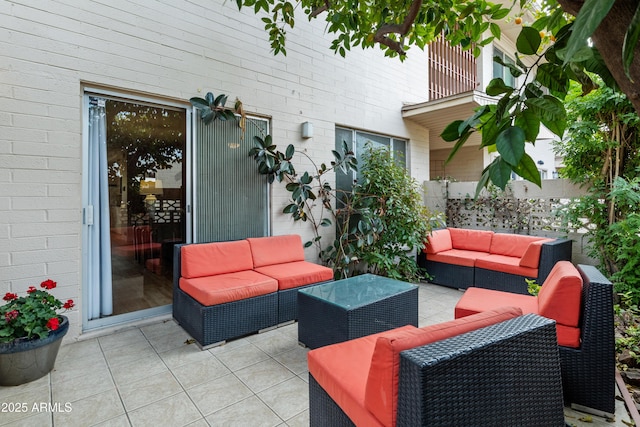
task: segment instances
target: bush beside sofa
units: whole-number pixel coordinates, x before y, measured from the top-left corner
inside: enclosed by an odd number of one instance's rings
[[[428,272],[431,283],[462,289],[474,286],[523,294],[527,294],[527,285],[524,278],[536,279],[539,284],[544,281],[557,261],[571,259],[571,240],[502,233],[495,233],[489,230],[477,230],[453,228],[448,228],[433,231],[427,238],[425,249],[418,254],[418,264]]]

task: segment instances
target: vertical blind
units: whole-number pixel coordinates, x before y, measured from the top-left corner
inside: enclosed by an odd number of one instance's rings
[[[199,242],[227,241],[268,235],[268,185],[265,177],[257,172],[257,164],[248,154],[254,144],[253,137],[257,135],[263,138],[268,131],[268,121],[256,119],[247,119],[246,128],[243,134],[236,121],[216,121],[206,126],[198,116],[196,120],[196,135],[194,193],[194,216],[195,228],[194,241]]]

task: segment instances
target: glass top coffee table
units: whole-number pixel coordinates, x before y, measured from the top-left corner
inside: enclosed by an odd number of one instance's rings
[[[315,348],[360,337],[410,324],[418,327],[418,286],[416,285],[371,274],[366,274],[345,279],[305,288],[298,291],[298,339],[301,344],[311,348]]]

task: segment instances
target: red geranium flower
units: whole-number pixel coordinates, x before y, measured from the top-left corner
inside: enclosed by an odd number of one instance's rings
[[[47,321],[46,327],[51,330],[57,330],[59,326],[59,319],[56,317],[52,318]]]
[[[18,295],[14,293],[11,293],[7,292],[3,298],[4,301],[10,301],[14,300],[18,298]]]
[[[13,310],[6,313],[5,314],[5,318],[7,322],[11,322],[10,321],[15,319],[18,317],[19,313],[17,310]]]
[[[74,307],[74,301],[71,299],[68,300],[68,301],[63,304],[63,308],[68,310],[69,309],[73,307]]]
[[[50,290],[56,287],[57,284],[58,283],[50,279],[47,279],[41,283],[41,287],[46,288],[44,289]]]
[[[37,290],[34,286],[30,286],[27,291],[27,293],[32,293],[37,291]]]

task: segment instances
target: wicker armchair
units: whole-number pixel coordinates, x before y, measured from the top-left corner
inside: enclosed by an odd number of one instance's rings
[[[458,426],[467,425],[500,426],[513,425],[538,427],[545,426],[564,426],[563,403],[559,356],[554,322],[530,313],[467,333],[401,352],[397,414],[397,426]],[[310,426],[353,426],[353,423],[310,373]]]
[[[615,346],[613,308],[613,288],[611,282],[603,276],[597,268],[587,265],[577,265],[577,269],[583,277],[581,343],[579,348],[572,348],[559,346],[565,399],[575,407],[579,409],[591,408],[610,414],[615,413]]]

